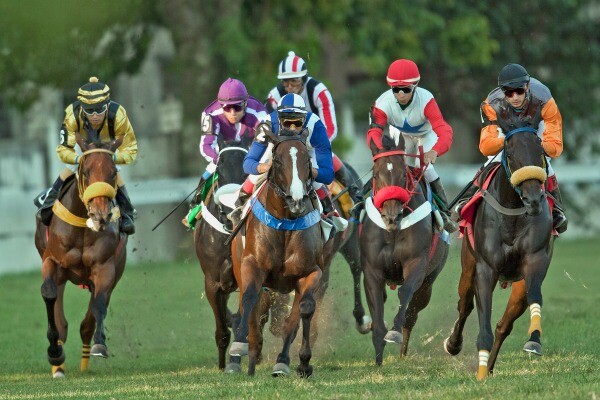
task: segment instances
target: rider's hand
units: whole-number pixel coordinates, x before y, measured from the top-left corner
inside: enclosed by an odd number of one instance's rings
[[[260,175],[261,174],[268,172],[271,167],[272,163],[272,159],[269,159],[268,161],[264,163],[260,163],[257,168]]]
[[[423,159],[425,164],[430,164],[428,163],[434,164],[436,161],[438,154],[435,150],[431,150],[427,152],[424,155]]]
[[[317,178],[318,174],[318,169],[317,169],[313,167],[312,170],[312,176],[315,180]]]

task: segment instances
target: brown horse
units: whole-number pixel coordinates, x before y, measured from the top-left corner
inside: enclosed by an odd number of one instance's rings
[[[205,292],[214,314],[216,326],[215,339],[218,350],[218,365],[221,370],[225,368],[226,350],[230,343],[231,334],[228,327],[231,323],[232,313],[227,309],[228,296],[238,288],[233,272],[230,247],[224,244],[229,235],[224,225],[228,222],[227,215],[231,210],[222,202],[215,202],[215,198],[220,197],[221,193],[226,192],[229,187],[238,186],[243,182],[246,176],[243,170],[242,165],[251,140],[244,136],[243,141],[223,142],[219,139],[219,154],[216,171],[217,178],[213,183],[212,192],[206,200],[202,212],[203,217],[198,221],[194,234],[194,240],[196,253],[205,278]]]
[[[41,293],[46,305],[48,324],[47,336],[50,344],[47,353],[54,377],[64,377],[65,370],[63,345],[66,341],[68,326],[63,309],[63,298],[66,281],[89,287],[91,294],[87,312],[80,326],[80,331],[83,347],[80,367],[82,371],[87,369],[90,355],[108,357],[104,323],[111,294],[125,269],[127,236],[119,233],[118,208],[112,207],[117,185],[117,169],[113,160],[114,151],[120,146],[120,140],[110,144],[84,143],[79,136],[78,143],[84,154],[80,156],[76,184],[65,184],[61,196],[54,206],[54,215],[49,226],[43,225],[39,216],[36,220],[35,244],[42,259],[42,280]],[[93,336],[94,345],[89,347]]]
[[[251,200],[252,210],[245,223],[245,241],[238,235],[232,244],[234,271],[240,290],[240,310],[241,316],[238,329],[234,329],[235,339],[230,348],[230,355],[239,356],[249,354],[248,375],[254,374],[262,340],[257,304],[263,287],[282,293],[295,292],[294,302],[284,330],[284,343],[272,373],[276,376],[289,374],[290,355],[289,350],[299,327],[299,319],[302,318],[303,328],[302,345],[300,351],[300,365],[297,370],[300,376],[307,377],[312,374],[310,341],[311,321],[316,308],[315,292],[319,287],[323,266],[323,250],[324,240],[319,222],[321,218],[316,197],[312,188],[311,160],[306,144],[307,132],[300,136],[282,136],[271,134],[267,138],[273,145],[272,164],[267,177],[267,181],[255,198]]]
[[[419,183],[423,175],[423,170],[410,170],[405,163],[405,156],[417,156],[404,153],[404,141],[401,136],[397,145],[390,137],[384,136],[383,149],[370,145],[373,156],[373,197],[368,199],[367,214],[363,222],[363,228],[360,238],[360,246],[366,296],[372,319],[372,340],[375,350],[375,359],[377,366],[382,364],[385,342],[401,344],[401,355],[406,355],[411,332],[417,320],[418,313],[428,305],[432,292],[432,285],[444,266],[447,259],[449,244],[441,238],[448,240],[446,232],[439,233],[434,229],[431,203],[427,200],[423,187]],[[400,306],[394,320],[392,329],[388,332],[384,320],[384,304],[386,300],[385,284],[401,285],[398,291]]]
[[[444,342],[445,351],[454,356],[462,350],[462,332],[467,318],[474,307],[474,296],[476,300],[479,320],[479,334],[477,340],[479,355],[478,379],[483,380],[492,372],[500,347],[513,328],[513,323],[529,306],[530,314],[529,341],[525,344],[524,351],[540,355],[542,350],[540,339],[541,330],[542,283],[551,262],[553,246],[551,213],[544,188],[546,177],[546,164],[544,151],[539,138],[532,129],[521,128],[511,132],[505,137],[502,161],[503,165],[491,179],[489,186],[484,194],[484,202],[477,208],[472,229],[474,237],[474,247],[470,242],[467,235],[463,238],[461,259],[462,269],[458,290],[459,294],[458,310],[459,316],[450,335]],[[511,294],[504,315],[496,326],[495,339],[491,327],[492,293],[499,279],[506,281],[513,281]]]

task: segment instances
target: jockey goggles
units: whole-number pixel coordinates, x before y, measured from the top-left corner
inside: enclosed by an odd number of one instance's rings
[[[401,86],[396,86],[392,87],[392,92],[396,94],[400,93],[401,92],[405,94],[408,94],[412,92],[416,86],[417,85],[411,85],[409,86],[405,86],[399,87]]]
[[[525,87],[513,88],[506,87],[502,87],[502,90],[505,96],[509,98],[514,97],[512,96],[516,93],[518,95],[523,95],[526,91]]]
[[[293,126],[296,128],[300,128],[302,127],[304,123],[304,119],[300,118],[296,118],[292,119],[282,119],[281,122],[282,127],[289,129]]]
[[[83,111],[86,115],[90,115],[90,116],[95,114],[98,115],[105,113],[107,109],[107,104],[104,104],[104,105],[91,108],[87,108],[83,107]]]
[[[223,105],[222,107],[223,111],[228,112],[241,112],[245,107],[245,103],[241,103],[239,104],[235,104]]]

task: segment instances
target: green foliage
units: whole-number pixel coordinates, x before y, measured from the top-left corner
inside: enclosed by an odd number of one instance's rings
[[[447,264],[434,285],[431,303],[421,313],[412,334],[408,357],[400,359],[398,346],[386,345],[383,367],[375,367],[371,335],[360,335],[354,328],[351,275],[341,256],[337,256],[331,271],[331,279],[319,321],[319,336],[313,350],[314,377],[303,381],[293,373],[289,378],[275,379],[269,375],[283,342],[267,332],[264,337],[264,358],[254,377],[225,374],[217,370],[217,352],[214,340],[214,318],[204,292],[203,276],[192,248],[182,249],[190,257],[187,262],[168,264],[149,262],[142,265],[128,266],[112,297],[106,322],[109,359],[92,358],[87,373],[78,371],[81,348],[79,325],[89,301],[88,292],[68,283],[66,290],[65,311],[71,331],[65,346],[67,375],[65,380],[52,380],[46,356],[47,342],[45,308],[41,297],[39,272],[0,276],[0,312],[2,316],[0,356],[4,361],[0,376],[0,399],[25,398],[116,398],[120,399],[261,398],[327,399],[386,398],[480,399],[485,398],[528,399],[591,399],[600,393],[600,374],[597,363],[600,352],[595,339],[600,328],[599,293],[600,277],[593,262],[599,238],[569,242],[561,238],[556,244],[553,262],[544,283],[543,333],[544,357],[526,355],[521,349],[527,337],[528,319],[526,314],[517,321],[511,334],[503,344],[493,376],[483,383],[475,380],[477,354],[475,345],[478,327],[476,311],[472,313],[465,327],[463,352],[450,358],[441,347],[456,317],[457,288],[460,271],[460,249],[453,245]],[[500,319],[510,292],[498,288],[494,295],[493,324]],[[399,304],[394,291],[388,292],[385,318],[390,324]],[[292,371],[298,364],[300,330],[290,351]],[[230,300],[230,310],[237,306],[235,293]]]

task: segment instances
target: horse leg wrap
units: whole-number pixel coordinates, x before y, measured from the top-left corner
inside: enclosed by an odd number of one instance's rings
[[[90,352],[91,346],[89,345],[85,345],[85,343],[82,347],[82,357],[80,365],[80,371],[86,371],[88,367],[90,356]]]
[[[480,350],[479,353],[479,362],[477,376],[477,380],[480,381],[486,379],[488,375],[488,362],[490,355],[489,351],[485,350]]]
[[[541,322],[541,307],[538,303],[534,303],[530,305],[530,313],[531,317],[530,322],[530,326],[528,332],[529,336],[530,335],[536,330],[537,330],[541,333],[542,333]]]
[[[66,370],[64,363],[58,366],[52,366],[51,373],[52,371],[53,378],[63,378]]]

